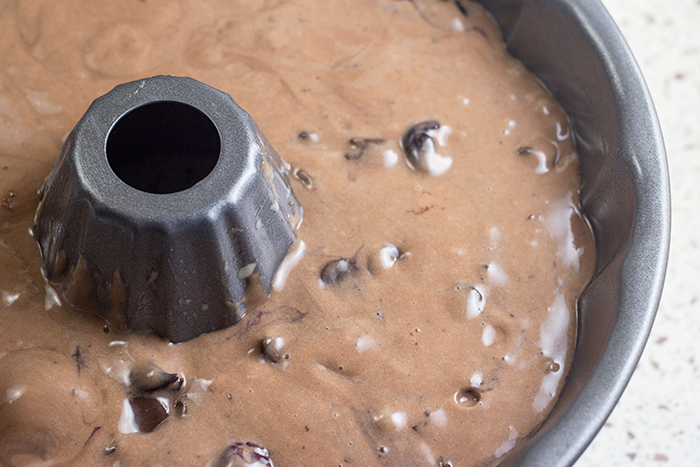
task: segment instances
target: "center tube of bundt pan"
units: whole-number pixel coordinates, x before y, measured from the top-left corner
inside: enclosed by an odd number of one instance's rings
[[[280,158],[251,117],[227,94],[188,77],[158,76],[123,84],[95,100],[68,137],[55,164],[40,192],[41,198],[33,230],[41,250],[47,280],[59,287],[65,300],[76,309],[101,315],[111,324],[133,331],[150,331],[175,343],[236,324],[252,303],[252,296],[270,295],[275,274],[294,242],[303,211],[289,185],[289,166]]]

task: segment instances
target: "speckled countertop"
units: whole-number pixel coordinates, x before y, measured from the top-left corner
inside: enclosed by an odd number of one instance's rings
[[[700,0],[602,0],[625,36],[642,70],[655,103],[664,135],[670,169],[673,216],[669,267],[661,304],[649,341],[630,383],[608,421],[574,467],[657,466],[700,467],[700,210],[700,62]]]

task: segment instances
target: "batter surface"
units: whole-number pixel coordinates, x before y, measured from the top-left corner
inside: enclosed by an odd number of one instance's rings
[[[344,2],[297,0],[130,0],[121,2],[0,0],[0,320],[0,466],[269,466],[482,466],[495,464],[547,417],[570,366],[576,329],[575,300],[592,273],[594,247],[590,231],[578,208],[578,162],[565,114],[531,75],[505,51],[497,28],[479,8],[468,2],[376,0]],[[128,333],[115,323],[69,308],[60,287],[44,281],[38,247],[30,234],[38,192],[67,135],[92,101],[120,83],[158,74],[190,76],[231,94],[255,119],[275,149],[292,167],[291,184],[305,212],[286,277],[279,276],[272,296],[237,325],[175,346],[153,335]]]

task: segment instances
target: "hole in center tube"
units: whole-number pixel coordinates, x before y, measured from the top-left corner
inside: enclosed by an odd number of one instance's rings
[[[118,120],[107,137],[106,151],[108,162],[111,168],[120,179],[137,190],[157,194],[175,193],[190,188],[205,178],[214,168],[219,158],[221,142],[216,126],[206,115],[196,108],[184,103],[169,101],[161,101],[148,104],[129,111]]]

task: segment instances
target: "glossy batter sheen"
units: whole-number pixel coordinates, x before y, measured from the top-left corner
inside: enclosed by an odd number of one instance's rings
[[[568,372],[575,339],[575,300],[591,275],[595,246],[578,208],[578,163],[565,115],[531,75],[504,51],[499,32],[479,8],[467,2],[376,0],[331,1],[231,0],[24,1],[0,0],[0,285],[0,466],[265,466],[244,442],[266,448],[275,466],[479,466],[495,464],[545,419]],[[101,318],[69,309],[59,287],[47,285],[41,275],[39,251],[29,232],[38,200],[36,193],[56,158],[66,136],[94,98],[123,82],[159,74],[190,76],[231,94],[253,117],[296,175],[290,182],[306,213],[291,258],[271,297],[236,326],[174,346],[152,335],[134,335]],[[429,121],[417,159],[410,166],[399,142],[410,128]]]

